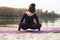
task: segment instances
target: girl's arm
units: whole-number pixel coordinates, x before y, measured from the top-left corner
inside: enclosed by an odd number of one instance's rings
[[[23,22],[25,18],[25,14],[24,14],[21,19],[20,23],[24,23]]]
[[[37,23],[39,24],[38,16],[36,14],[35,18]]]

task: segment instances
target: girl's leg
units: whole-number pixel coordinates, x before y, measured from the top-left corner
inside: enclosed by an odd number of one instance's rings
[[[18,32],[19,31],[20,31],[23,26],[24,28],[24,23],[23,23],[19,24]]]
[[[33,23],[31,26],[32,29],[38,29],[39,32],[41,28],[41,24]]]

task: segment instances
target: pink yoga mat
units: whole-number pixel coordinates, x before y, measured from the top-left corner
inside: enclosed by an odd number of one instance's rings
[[[21,30],[22,31],[14,30],[0,30],[0,34],[3,33],[7,33],[11,34],[15,33],[16,34],[27,33],[40,33],[38,34],[43,33],[60,33],[60,30],[42,30],[38,32],[37,30],[29,30],[25,31]]]

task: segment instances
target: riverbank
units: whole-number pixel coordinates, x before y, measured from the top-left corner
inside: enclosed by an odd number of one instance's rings
[[[13,24],[11,24],[7,24],[9,25],[0,25],[0,30],[18,30],[18,27],[20,27],[16,24],[11,25]],[[41,27],[41,30],[60,30],[60,27]]]

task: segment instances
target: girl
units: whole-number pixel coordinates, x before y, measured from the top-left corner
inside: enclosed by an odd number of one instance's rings
[[[22,18],[19,25],[18,31],[20,31],[21,28],[25,30],[29,28],[32,29],[38,29],[38,31],[40,31],[41,25],[42,24],[39,24],[38,16],[36,15],[35,10],[35,4],[33,3],[31,4],[30,4],[28,12],[25,13]],[[36,21],[36,23],[34,23],[34,18]],[[25,23],[23,23],[23,22],[25,18]]]

